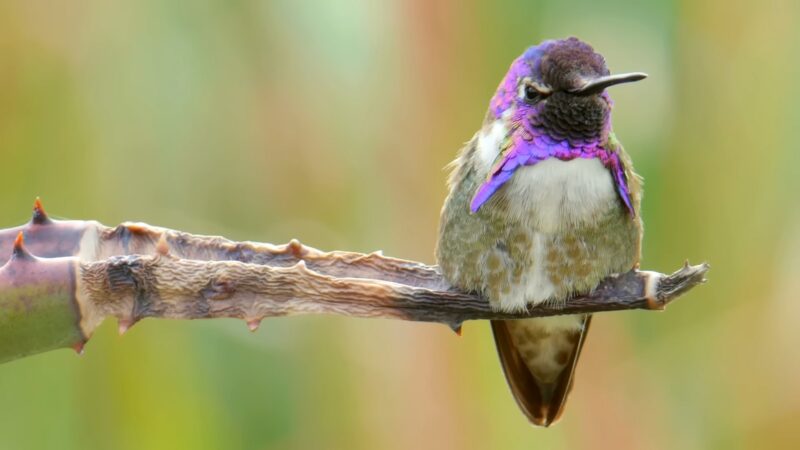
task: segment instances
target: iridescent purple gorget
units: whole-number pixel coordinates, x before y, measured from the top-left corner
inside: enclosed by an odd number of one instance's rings
[[[568,161],[578,158],[597,158],[611,171],[618,195],[632,217],[634,214],[625,170],[617,152],[605,146],[610,130],[610,118],[606,118],[604,128],[599,138],[587,140],[583,139],[556,139],[545,130],[535,125],[542,103],[532,105],[519,100],[519,80],[525,77],[541,78],[540,69],[541,55],[554,41],[546,41],[541,44],[530,48],[514,62],[490,103],[491,112],[495,119],[505,121],[509,131],[509,135],[503,145],[502,158],[491,171],[488,178],[478,189],[469,207],[474,214],[513,176],[518,167],[531,166],[550,158],[556,158],[562,161]],[[610,99],[604,91],[602,97],[611,104]]]

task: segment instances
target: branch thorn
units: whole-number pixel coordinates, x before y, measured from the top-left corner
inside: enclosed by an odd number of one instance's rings
[[[157,255],[166,256],[169,254],[169,245],[166,238],[166,233],[162,233],[156,245],[155,249]]]
[[[12,250],[12,259],[27,259],[32,257],[32,255],[26,248],[24,244],[24,234],[21,230],[15,239]]]
[[[121,336],[125,334],[136,322],[135,320],[128,318],[119,318],[118,321],[118,332],[119,336]]]
[[[261,323],[261,319],[251,319],[246,321],[248,328],[251,332],[256,332],[258,329]]]
[[[72,345],[73,350],[80,356],[84,355],[84,351],[85,341],[79,341]]]
[[[287,249],[294,257],[300,258],[304,255],[305,251],[301,242],[297,239],[291,239],[287,245]]]
[[[41,200],[37,196],[34,202],[32,218],[31,220],[33,224],[42,225],[48,224],[52,222],[49,218],[44,209]]]

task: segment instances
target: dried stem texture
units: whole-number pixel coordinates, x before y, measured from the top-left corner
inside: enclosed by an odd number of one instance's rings
[[[325,252],[306,246],[294,240],[285,245],[233,242],[220,237],[199,236],[138,223],[125,223],[111,229],[94,221],[55,221],[48,218],[37,199],[32,221],[20,227],[0,231],[0,256],[0,287],[0,361],[70,345],[79,351],[100,322],[109,315],[118,318],[121,333],[144,317],[187,319],[226,317],[244,319],[253,330],[264,317],[317,313],[362,317],[374,317],[443,323],[458,331],[465,320],[508,319],[632,309],[663,309],[666,304],[704,280],[708,265],[687,265],[670,275],[638,270],[609,277],[591,293],[570,299],[565,306],[541,305],[519,313],[505,313],[492,310],[487,301],[474,294],[451,289],[436,266],[387,257],[379,253]],[[31,327],[37,320],[37,305],[45,305],[53,327]]]

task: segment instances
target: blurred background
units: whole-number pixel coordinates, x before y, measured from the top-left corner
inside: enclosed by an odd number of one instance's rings
[[[64,349],[0,366],[0,449],[338,448],[349,449],[683,448],[696,449],[796,448],[800,440],[800,297],[800,152],[798,147],[800,55],[799,4],[793,0],[623,1],[329,1],[106,1],[58,2],[21,0],[0,2],[0,228],[26,222],[35,195],[42,196],[48,211],[59,218],[97,219],[110,226],[128,220],[235,239],[283,243],[294,237],[317,248],[371,251],[432,263],[439,210],[446,192],[444,166],[480,126],[490,98],[511,61],[527,47],[547,38],[578,35],[604,54],[612,71],[646,71],[647,81],[614,89],[614,127],[646,180],[644,268],[670,272],[688,260],[711,262],[710,283],[694,290],[664,313],[622,312],[596,316],[564,419],[550,430],[530,427],[507,391],[487,324],[468,322],[460,339],[442,325],[325,317],[267,319],[255,335],[240,321],[144,321],[120,338],[112,320],[100,327],[81,358]]]

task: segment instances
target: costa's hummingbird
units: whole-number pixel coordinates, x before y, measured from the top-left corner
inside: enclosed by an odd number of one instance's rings
[[[564,305],[572,295],[589,292],[607,275],[627,271],[638,265],[643,228],[640,216],[641,178],[633,172],[632,162],[610,128],[612,102],[605,89],[610,86],[644,79],[645,73],[610,75],[603,57],[589,45],[574,37],[563,40],[549,40],[528,49],[514,61],[492,98],[483,125],[452,162],[448,196],[442,211],[436,256],[446,279],[459,289],[482,293],[497,310],[518,311],[546,301]],[[572,384],[573,374],[590,323],[591,315],[567,315],[554,317],[491,322],[499,357],[514,398],[531,423],[547,427],[559,419]]]

